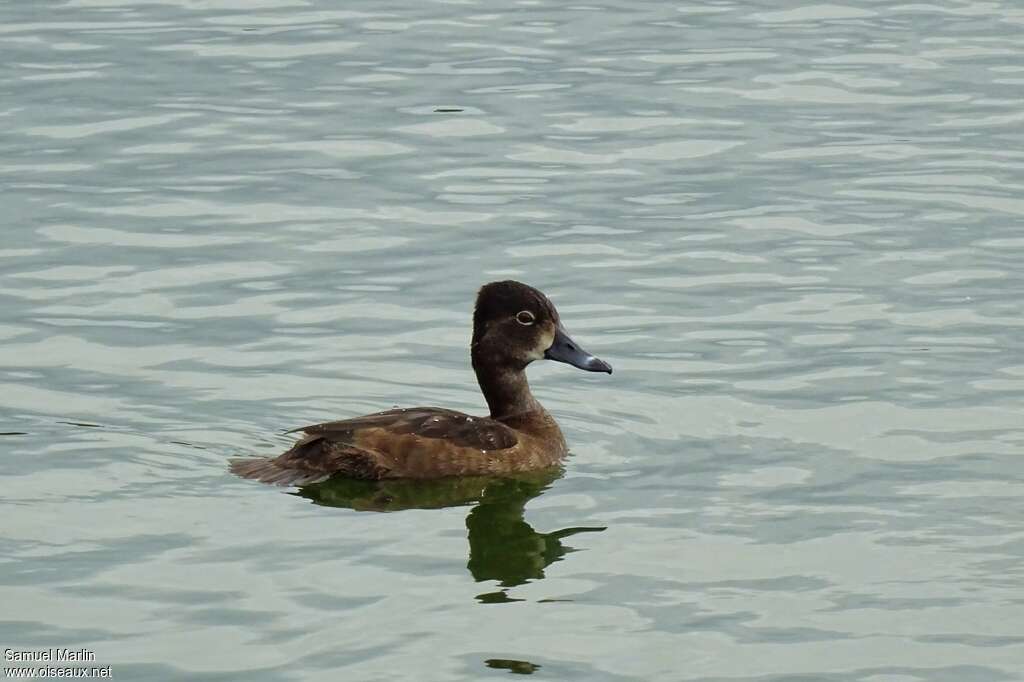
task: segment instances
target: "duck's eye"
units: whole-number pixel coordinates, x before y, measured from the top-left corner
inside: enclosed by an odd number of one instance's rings
[[[532,325],[535,321],[535,317],[533,313],[528,310],[523,310],[516,314],[516,319],[520,324],[525,325]]]

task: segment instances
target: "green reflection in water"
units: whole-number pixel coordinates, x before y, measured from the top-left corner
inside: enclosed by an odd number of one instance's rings
[[[525,661],[510,659],[487,659],[484,664],[488,667],[496,669],[504,669],[514,674],[531,674],[542,667],[542,666]]]
[[[469,546],[468,570],[476,581],[497,581],[502,590],[476,596],[481,603],[498,603],[519,601],[508,596],[507,589],[534,580],[543,579],[546,566],[575,550],[561,541],[575,533],[603,531],[605,527],[572,527],[548,533],[538,533],[524,518],[525,504],[543,492],[564,473],[560,467],[543,471],[523,473],[506,477],[467,477],[425,480],[362,481],[340,478],[304,487],[294,494],[305,497],[320,505],[364,511],[390,512],[411,509],[433,509],[454,506],[473,505],[466,518]]]

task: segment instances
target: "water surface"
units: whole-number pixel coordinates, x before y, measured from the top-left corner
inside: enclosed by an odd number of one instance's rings
[[[412,2],[342,6],[323,0],[74,0],[0,5],[3,235],[0,257],[0,475],[3,485],[0,647],[86,647],[121,680],[484,679],[516,673],[556,680],[979,682],[1024,679],[1024,360],[1020,348],[1024,283],[1021,9],[1009,2],[676,3]],[[563,472],[527,481],[473,481],[423,488],[321,488],[294,495],[230,477],[226,459],[287,448],[285,428],[392,407],[429,404],[483,412],[467,355],[471,299],[481,282],[513,276],[551,295],[573,335],[617,370],[595,378],[562,365],[530,368],[535,393],[559,419],[574,451]]]

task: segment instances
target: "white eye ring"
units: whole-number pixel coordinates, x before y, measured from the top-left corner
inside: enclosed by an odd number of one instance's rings
[[[534,324],[535,320],[535,316],[531,311],[527,310],[523,310],[518,313],[514,318],[521,324],[527,326]]]

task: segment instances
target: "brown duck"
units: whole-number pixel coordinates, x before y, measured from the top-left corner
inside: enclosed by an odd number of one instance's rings
[[[365,416],[304,427],[293,431],[306,433],[290,450],[275,458],[236,459],[231,462],[231,471],[240,476],[278,485],[304,485],[324,480],[334,475],[370,480],[504,474],[541,469],[555,465],[567,452],[566,442],[555,420],[532,395],[524,369],[534,360],[549,359],[564,362],[588,371],[612,373],[611,365],[585,352],[565,331],[554,306],[542,292],[514,280],[485,284],[478,293],[474,312],[471,348],[472,365],[491,414],[480,418],[448,409],[424,407],[390,410]]]

